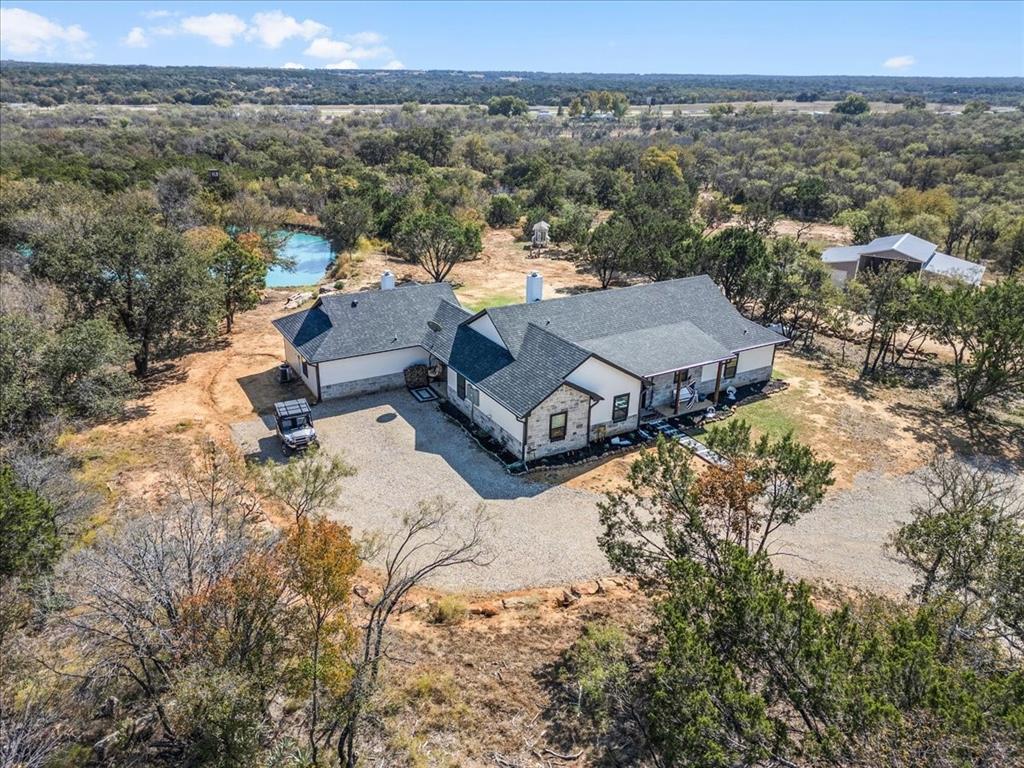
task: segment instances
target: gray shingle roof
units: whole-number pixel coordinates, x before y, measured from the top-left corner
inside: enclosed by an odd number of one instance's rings
[[[731,357],[732,352],[701,331],[691,322],[686,321],[652,328],[645,328],[590,340],[584,342],[587,349],[613,364],[631,371],[644,371],[644,375],[653,375]]]
[[[472,316],[470,312],[446,300],[441,300],[434,315],[428,323],[423,336],[422,344],[427,351],[447,364],[451,355],[457,332],[462,322]],[[431,327],[431,323],[435,324],[441,329],[436,331]]]
[[[507,363],[488,371],[487,375],[476,378],[460,368],[453,359],[452,367],[467,376],[484,392],[505,406],[517,416],[523,417],[565,382],[565,377],[591,356],[591,353],[533,324],[528,324],[524,331],[519,353],[515,359],[504,349],[467,328],[472,333],[507,355]]]
[[[708,276],[699,276],[582,294],[538,302],[486,309],[502,339],[517,358],[529,323],[535,324],[640,376],[661,372],[649,370],[650,365],[659,366],[661,362],[644,360],[645,352],[636,347],[648,344],[646,334],[635,332],[663,328],[652,332],[664,344],[672,343],[685,352],[676,357],[680,367],[728,357],[741,350],[761,345],[786,343],[786,338],[741,316]],[[693,342],[680,338],[675,340],[663,326],[676,326],[685,321],[696,327],[703,336]]]
[[[274,325],[305,359],[314,363],[422,345],[428,322],[434,318],[441,302],[458,304],[450,285],[445,282],[421,285],[408,285],[385,291],[377,290],[345,294],[330,294],[322,297],[312,308],[275,320]]]
[[[784,343],[787,339],[742,317],[707,275],[486,310],[508,350],[468,326],[469,313],[460,307],[448,284],[412,285],[389,290],[325,296],[311,308],[274,320],[274,325],[305,359],[313,363],[415,346],[423,347],[521,418],[564,383],[567,376],[593,354],[641,377],[727,358],[747,347]]]

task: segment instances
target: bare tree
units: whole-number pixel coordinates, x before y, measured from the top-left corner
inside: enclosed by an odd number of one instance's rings
[[[60,710],[52,702],[31,697],[27,700],[18,702],[9,692],[0,691],[0,768],[40,768],[50,765],[56,751],[64,742],[65,736]]]
[[[361,647],[353,661],[354,677],[330,732],[338,731],[338,755],[342,764],[349,768],[355,768],[357,761],[357,740],[366,705],[376,689],[381,665],[387,653],[386,632],[390,619],[400,607],[411,590],[439,571],[458,566],[484,566],[492,562],[486,544],[486,534],[490,524],[483,507],[478,507],[468,518],[459,520],[463,527],[461,531],[454,530],[452,506],[440,496],[420,503],[415,512],[404,518],[402,529],[387,541],[384,563],[384,583],[381,594],[369,607],[369,615],[362,629]]]
[[[67,562],[64,580],[73,585],[71,599],[77,610],[68,613],[65,621],[79,639],[89,665],[88,678],[93,685],[124,678],[135,683],[145,699],[150,700],[166,733],[173,738],[174,732],[159,696],[167,688],[181,630],[183,605],[213,588],[218,581],[235,570],[249,555],[270,545],[264,529],[258,500],[231,462],[211,445],[203,446],[196,468],[187,470],[165,504],[141,512],[118,531],[103,537],[95,546]]]

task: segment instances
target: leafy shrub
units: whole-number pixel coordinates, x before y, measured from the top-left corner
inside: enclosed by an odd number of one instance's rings
[[[465,603],[453,596],[445,596],[430,605],[429,614],[429,618],[432,623],[442,625],[453,625],[461,623],[465,618],[467,611]]]
[[[486,217],[488,225],[494,228],[505,228],[513,226],[517,223],[520,215],[518,202],[512,196],[505,194],[498,194],[491,198]]]

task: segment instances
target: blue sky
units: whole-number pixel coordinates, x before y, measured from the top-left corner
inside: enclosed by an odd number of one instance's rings
[[[116,63],[298,67],[756,74],[821,74],[953,76],[1024,76],[1024,2],[909,2],[605,3],[431,2],[401,3],[235,2],[26,2],[0,1],[0,56],[6,59]]]

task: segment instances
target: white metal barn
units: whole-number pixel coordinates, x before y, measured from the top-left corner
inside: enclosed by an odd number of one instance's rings
[[[936,245],[911,234],[904,234],[877,238],[868,244],[827,248],[822,255],[822,261],[829,267],[834,284],[841,286],[865,269],[876,269],[887,264],[902,263],[909,272],[920,271],[923,277],[930,278],[936,277],[960,281],[979,286],[985,270],[984,266],[939,252]]]

